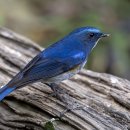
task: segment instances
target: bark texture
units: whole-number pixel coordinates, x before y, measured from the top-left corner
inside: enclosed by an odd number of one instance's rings
[[[68,100],[70,105],[75,102],[79,107],[80,105],[84,106],[82,110],[76,110],[65,114],[63,118],[57,122],[56,129],[59,130],[130,130],[130,81],[116,77],[117,76],[110,75],[103,73],[98,73],[87,70],[83,70],[71,79],[60,84],[60,87],[67,91],[70,95]],[[52,118],[57,116],[65,109],[65,105],[60,101],[54,97],[49,97],[47,100],[48,94],[52,92],[49,87],[41,83],[37,83],[25,87],[15,91],[6,98],[0,104],[0,130],[43,130],[45,122]],[[4,85],[22,68],[41,50],[43,49],[30,40],[15,33],[9,30],[4,28],[0,28],[0,86]]]

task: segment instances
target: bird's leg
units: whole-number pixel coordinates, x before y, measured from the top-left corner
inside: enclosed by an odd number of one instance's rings
[[[64,94],[68,94],[66,93],[68,92],[58,86],[58,84],[54,83],[46,83],[46,85],[47,85],[52,89],[53,93],[52,93],[48,96],[55,96],[56,97],[63,102],[65,102],[62,97]]]
[[[52,83],[50,84],[45,84],[49,86],[50,86],[53,91],[53,94],[52,92],[51,96],[55,96],[56,97],[65,104],[66,109],[60,113],[60,117],[59,115],[60,118],[64,116],[64,114],[73,110],[81,110],[85,107],[79,104],[79,103],[75,101],[75,99],[70,96],[67,92],[68,91],[66,91],[58,86],[58,84]]]

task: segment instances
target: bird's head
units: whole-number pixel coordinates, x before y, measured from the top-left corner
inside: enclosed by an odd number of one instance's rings
[[[88,51],[89,49],[91,51],[96,45],[100,38],[101,40],[102,37],[106,37],[110,35],[109,34],[103,33],[98,29],[94,27],[83,27],[76,29],[72,32],[70,33],[75,36],[76,36],[77,40],[78,40],[82,43],[86,45]]]

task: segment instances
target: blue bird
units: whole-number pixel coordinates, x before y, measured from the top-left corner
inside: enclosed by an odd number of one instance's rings
[[[4,86],[0,87],[0,100],[1,100],[8,95],[13,91],[26,85],[37,82],[42,82],[46,84],[49,84],[58,83],[62,81],[70,78],[74,75],[78,73],[84,66],[92,49],[96,46],[97,42],[103,37],[109,36],[107,35],[109,34],[102,33],[99,29],[92,27],[82,27],[76,29],[70,33],[62,39],[55,43],[50,46],[41,52],[28,63],[8,84]]]

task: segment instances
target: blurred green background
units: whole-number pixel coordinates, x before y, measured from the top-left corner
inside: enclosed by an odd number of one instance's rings
[[[129,79],[130,81],[130,59],[129,61],[130,53],[130,35],[129,37],[130,31],[130,0],[20,0],[0,0],[0,26],[4,26],[17,32],[33,40],[44,47],[46,47],[54,42],[58,40],[71,31],[75,28],[88,25],[98,27],[103,31],[111,34],[111,36],[100,41],[100,43],[94,50],[88,60],[87,68],[96,71],[100,72],[104,72],[112,74]]]

